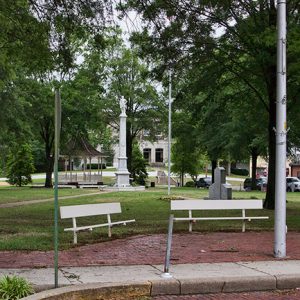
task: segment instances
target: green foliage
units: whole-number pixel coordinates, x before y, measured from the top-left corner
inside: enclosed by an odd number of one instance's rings
[[[101,168],[101,163],[99,163],[99,165],[96,163],[92,163],[91,165],[88,163],[87,166],[88,171],[90,169],[90,165],[91,166],[91,169],[96,170],[94,169],[98,169],[99,166],[99,170],[100,169],[106,169],[106,164],[102,163],[102,167]]]
[[[183,181],[183,177],[185,173],[188,173],[194,181],[196,181],[198,174],[202,171],[206,164],[208,160],[204,152],[200,147],[198,137],[199,133],[193,123],[191,116],[187,110],[183,113],[178,113],[173,114],[174,124],[173,129],[174,127],[173,133],[175,138],[175,142],[172,146],[172,162],[171,171],[181,176],[181,181]],[[183,185],[183,182],[180,183]]]
[[[132,170],[131,175],[133,179],[134,182],[141,185],[145,185],[145,181],[148,175],[146,168],[147,164],[145,158],[144,160],[143,155],[139,148],[138,144],[136,143],[135,142],[133,146],[132,159]]]
[[[186,2],[174,1],[148,1],[132,0],[126,5],[142,14],[144,31],[134,34],[133,39],[139,44],[143,54],[154,57],[162,63],[156,70],[158,75],[171,64],[174,76],[179,82],[188,77],[189,84],[177,92],[187,110],[192,113],[199,126],[200,138],[204,142],[209,157],[214,160],[236,156],[243,157],[254,149],[253,153],[260,154],[266,150],[268,151],[269,171],[269,182],[265,206],[273,210],[275,197],[275,170],[276,142],[274,128],[276,128],[276,23],[277,8],[276,1],[190,1],[187,7]],[[290,145],[299,145],[298,131],[299,125],[299,50],[299,0],[290,0],[287,6],[288,43],[287,48],[288,108],[291,121],[291,129],[289,135]],[[204,101],[198,102],[197,96],[204,94]],[[193,96],[187,104],[187,95]]]
[[[28,296],[34,293],[34,291],[31,285],[23,278],[16,276],[5,276],[0,279],[0,299],[3,300],[17,300]]]
[[[35,140],[31,143],[33,158],[34,156],[34,162],[35,172],[40,173],[44,172],[46,171],[45,154],[44,148],[42,144],[42,143],[37,140]]]
[[[10,184],[19,186],[26,185],[32,182],[31,175],[35,170],[34,168],[34,164],[31,147],[29,144],[23,144],[15,152],[11,152],[8,158],[7,162],[6,171],[6,175]]]
[[[185,186],[188,187],[195,187],[195,182],[193,181],[189,181],[185,183]]]
[[[127,125],[126,129],[127,145],[128,171],[132,172],[132,166],[133,144],[135,139],[141,134],[143,130],[147,130],[149,134],[148,139],[153,141],[157,134],[163,132],[165,128],[165,123],[166,109],[165,100],[163,96],[157,88],[158,83],[151,75],[147,62],[139,58],[138,53],[136,49],[126,49],[124,45],[120,44],[113,47],[107,54],[106,70],[109,71],[104,75],[108,77],[105,82],[106,90],[104,95],[100,101],[103,114],[103,119],[114,128],[118,129],[120,111],[119,100],[123,95],[127,101],[126,105]]]
[[[236,175],[247,176],[248,176],[249,172],[249,171],[245,169],[231,168],[231,173]]]

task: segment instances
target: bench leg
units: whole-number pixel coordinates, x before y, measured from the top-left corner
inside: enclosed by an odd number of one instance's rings
[[[246,222],[246,220],[243,220],[242,231],[243,232],[245,232]]]
[[[77,233],[78,232],[74,231],[74,244],[77,244]]]
[[[74,240],[74,244],[77,244],[77,231],[75,230],[77,226],[76,223],[76,218],[72,218],[73,226],[74,232],[73,230]]]
[[[111,237],[112,234],[111,229],[111,224],[110,226],[111,222],[111,219],[110,214],[107,214],[108,228],[108,237]]]
[[[246,224],[246,220],[244,219],[243,221],[242,228],[242,232],[245,232]],[[243,208],[242,213],[243,219],[244,217],[245,219],[245,211]]]
[[[192,228],[193,220],[190,220],[189,223],[189,232],[192,232]],[[192,212],[193,211],[189,210],[189,218],[192,218]]]

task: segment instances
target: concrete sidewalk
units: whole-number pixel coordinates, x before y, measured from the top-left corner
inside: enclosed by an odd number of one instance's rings
[[[231,292],[254,291],[259,291],[281,289],[288,289],[300,287],[300,260],[278,261],[241,262],[229,263],[204,263],[171,265],[170,272],[173,278],[162,278],[163,265],[94,266],[88,267],[64,267],[59,269],[59,286],[70,286],[62,289],[65,293],[80,289],[96,290],[103,287],[110,288],[123,286],[137,287],[143,291],[143,295],[151,296],[168,294],[174,295]],[[0,269],[0,276],[5,275],[17,275],[25,278],[32,283],[36,291],[44,290],[53,288],[54,278],[54,272],[53,268],[40,268],[38,269]],[[43,299],[42,295],[47,295],[60,292],[61,288],[54,291],[46,291],[41,294],[28,297],[28,299]]]

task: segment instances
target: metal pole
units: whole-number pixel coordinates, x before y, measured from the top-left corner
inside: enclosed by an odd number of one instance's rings
[[[173,226],[173,222],[174,216],[172,213],[169,218],[169,224],[168,231],[167,244],[165,260],[164,268],[164,272],[161,276],[165,278],[171,278],[172,276],[169,272],[170,261],[171,253],[172,238]]]
[[[54,172],[54,178],[55,182],[54,195],[54,259],[55,281],[55,288],[59,287],[58,286],[58,168],[59,146],[59,141],[61,122],[61,104],[60,93],[58,89],[56,89],[55,92],[55,149]]]
[[[277,51],[277,87],[276,120],[276,163],[275,186],[275,214],[274,235],[275,233],[274,242],[274,256],[278,258],[282,258],[286,257],[286,136],[287,132],[286,117],[286,37],[286,0],[278,0],[277,5],[277,26],[278,30]]]
[[[169,107],[168,126],[168,195],[170,195],[171,191],[170,192],[171,176],[171,157],[170,159],[171,153],[171,119],[172,95],[172,86],[171,82],[172,76],[171,70],[169,70]]]

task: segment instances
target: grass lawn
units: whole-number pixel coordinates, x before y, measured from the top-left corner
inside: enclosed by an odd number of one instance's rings
[[[54,198],[54,190],[51,188],[42,188],[20,187],[15,187],[11,186],[9,187],[0,187],[0,204],[16,202],[43,199]],[[97,188],[93,190],[91,189],[59,189],[59,197],[77,195],[98,192]]]
[[[113,239],[139,234],[166,233],[168,228],[169,206],[170,198],[182,197],[191,198],[202,198],[208,195],[208,190],[189,188],[173,188],[171,197],[167,197],[167,189],[155,188],[150,188],[143,192],[122,192],[106,193],[71,199],[60,200],[59,205],[67,205],[112,202],[121,202],[122,208],[122,214],[118,216],[112,214],[112,220],[123,220],[136,218],[136,222],[123,226],[117,226],[112,229]],[[53,217],[54,211],[53,202],[10,208],[0,209],[0,250],[48,250],[53,248]],[[241,221],[204,221],[195,223],[193,230],[202,232],[219,231],[241,231]],[[287,214],[287,221],[289,230],[300,230],[300,193],[288,193]],[[264,210],[248,211],[248,215],[268,215],[271,220],[254,220],[246,225],[246,230],[273,230],[273,211]],[[78,245],[93,243],[109,240],[106,227],[96,229],[91,232],[78,232]],[[62,228],[71,227],[71,219],[59,220],[59,248],[64,249],[73,247],[73,236],[71,232],[64,232]],[[233,197],[239,199],[263,199],[265,195],[263,192],[239,192],[233,191]],[[241,211],[218,211],[210,212],[206,211],[201,213],[201,216],[215,216],[240,215]],[[101,220],[105,221],[106,217],[91,217],[78,219],[78,225],[90,225]],[[179,222],[174,224],[174,232],[188,232],[188,222]],[[7,201],[11,197],[8,191],[14,194],[14,190],[7,190],[2,201]],[[73,190],[64,190],[69,193]],[[178,213],[177,215],[187,215]]]

